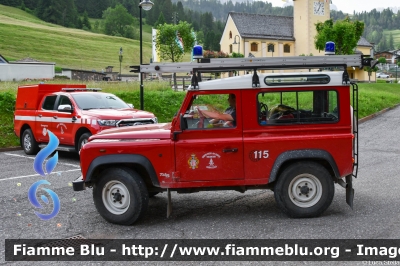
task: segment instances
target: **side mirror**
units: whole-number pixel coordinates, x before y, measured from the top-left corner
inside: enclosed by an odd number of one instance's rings
[[[187,123],[187,122],[184,117],[183,114],[180,114],[180,128],[182,131],[187,129],[188,128]]]
[[[129,103],[126,104],[131,108],[134,109],[134,108],[133,104]]]
[[[59,105],[58,107],[58,111],[61,112],[67,112],[72,113],[73,111],[72,107],[70,106],[72,105],[66,104],[62,105]]]

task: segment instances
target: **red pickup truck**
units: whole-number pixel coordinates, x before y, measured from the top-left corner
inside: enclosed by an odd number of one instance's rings
[[[83,84],[39,84],[35,85],[18,86],[18,88],[14,118],[14,132],[20,139],[21,146],[24,150],[26,154],[31,155],[35,154],[39,151],[40,147],[49,141],[47,130],[49,130],[57,136],[60,142],[58,150],[73,151],[78,152],[88,139],[92,135],[109,128],[131,126],[146,124],[154,124],[158,122],[156,117],[152,113],[135,109],[113,94],[99,92],[100,89],[89,89]]]

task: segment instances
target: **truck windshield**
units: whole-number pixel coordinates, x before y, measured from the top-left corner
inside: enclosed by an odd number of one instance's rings
[[[91,93],[90,91],[89,93],[83,92],[71,94],[79,108],[83,110],[96,109],[115,109],[130,108],[126,103],[116,96],[112,94],[95,92]]]

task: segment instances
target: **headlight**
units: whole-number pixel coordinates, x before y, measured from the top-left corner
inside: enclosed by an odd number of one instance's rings
[[[104,126],[116,126],[116,122],[119,120],[98,120],[99,125]]]
[[[152,120],[155,124],[159,122],[158,121],[157,117],[153,117],[155,118],[152,118]]]

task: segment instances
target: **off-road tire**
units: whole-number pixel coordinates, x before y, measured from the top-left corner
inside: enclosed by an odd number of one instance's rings
[[[326,168],[317,163],[309,161],[304,162],[299,162],[291,165],[281,173],[276,183],[274,190],[275,199],[279,207],[284,213],[293,218],[307,218],[316,217],[322,214],[331,204],[334,196],[334,183],[332,177]]]
[[[25,129],[23,133],[21,139],[21,146],[24,150],[24,152],[28,155],[36,155],[39,151],[40,149],[37,142],[36,141],[31,130],[32,129]]]
[[[78,141],[77,148],[77,150],[78,154],[80,150],[85,143],[87,143],[87,142],[89,138],[92,134],[90,133],[85,133],[81,135]]]
[[[149,199],[147,189],[145,184],[141,177],[135,171],[128,168],[110,168],[102,171],[97,181],[93,187],[93,197],[96,209],[104,219],[112,223],[123,225],[131,225],[144,216],[147,209]]]

